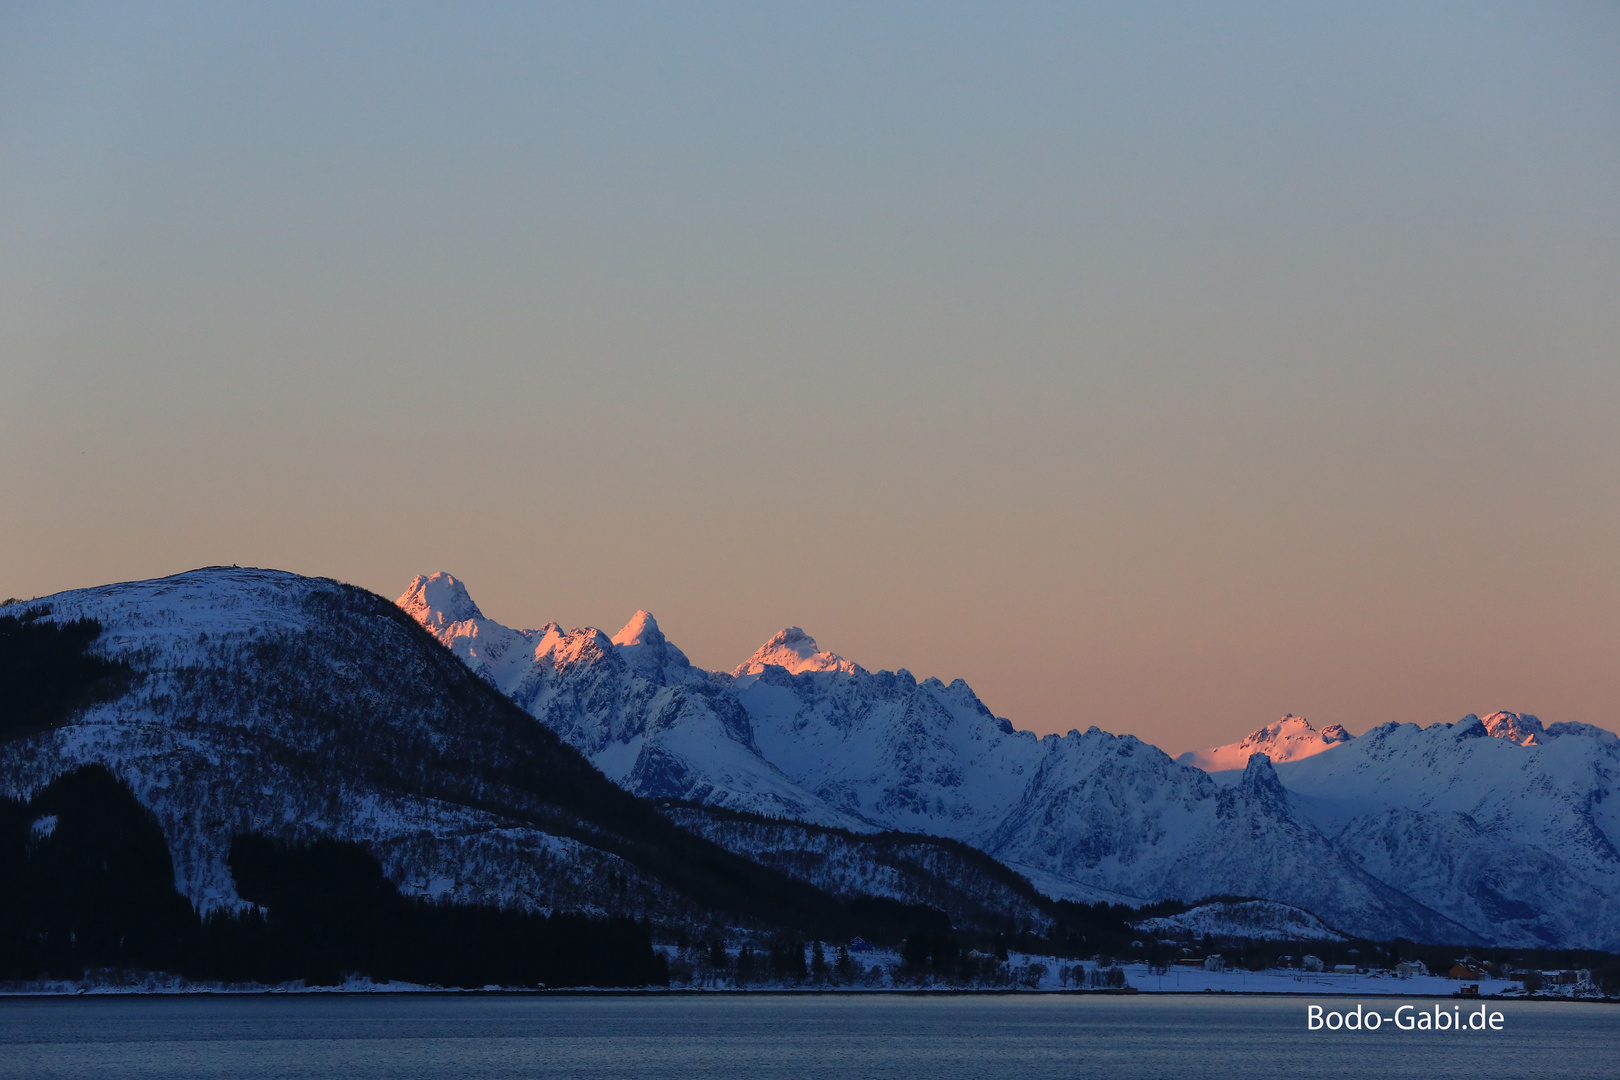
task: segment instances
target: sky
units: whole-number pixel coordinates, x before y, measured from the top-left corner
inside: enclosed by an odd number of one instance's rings
[[[616,628],[644,607],[698,664],[728,670],[787,624],[863,665],[969,681],[994,712],[1039,733],[1100,725],[1177,751],[1235,740],[1288,711],[1354,730],[1510,709],[1620,729],[1620,5],[1409,1],[1359,4],[0,4],[0,594],[22,597],[233,562],[335,577],[395,597],[417,573],[449,570],[501,622]]]

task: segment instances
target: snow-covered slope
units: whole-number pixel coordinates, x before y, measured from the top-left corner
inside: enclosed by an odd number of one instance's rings
[[[1169,941],[1182,942],[1190,938],[1201,940],[1207,935],[1221,941],[1233,940],[1242,941],[1266,940],[1279,941],[1345,941],[1344,936],[1332,930],[1312,914],[1299,908],[1270,901],[1219,901],[1194,907],[1177,915],[1149,919],[1133,924],[1137,930]]]
[[[796,675],[776,666],[735,681],[732,692],[745,710],[761,754],[829,805],[881,827],[945,835],[981,846],[1022,797],[1030,771],[1041,758],[1040,742],[1031,734],[1013,732],[1010,723],[995,718],[964,682],[918,681],[907,672],[807,671]]]
[[[1143,898],[1243,895],[1277,900],[1308,909],[1336,928],[1359,936],[1457,942],[1477,939],[1475,932],[1440,917],[1346,859],[1317,829],[1298,819],[1267,758],[1254,754],[1239,785],[1222,788],[1200,772],[1177,765],[1160,751],[1129,736],[1115,737],[1093,729],[1076,741],[1049,740],[1050,752],[1021,805],[992,836],[988,849],[1015,868],[1031,865],[1073,880],[1092,882]]]
[[[1293,818],[1263,756],[1257,758],[1258,780],[1228,791],[1133,736],[1114,736],[1096,729],[1039,739],[994,716],[964,682],[916,681],[907,673],[788,672],[770,668],[735,683],[762,755],[828,803],[885,827],[932,833],[967,841],[1056,891],[1089,899],[1101,894],[1150,899],[1228,894],[1263,896],[1302,905],[1353,933],[1431,940],[1473,940],[1475,936],[1356,868],[1315,829]]]
[[[1278,721],[1254,732],[1240,742],[1206,750],[1185,752],[1176,758],[1177,763],[1212,772],[1244,769],[1252,753],[1263,753],[1275,764],[1298,760],[1315,755],[1350,740],[1352,736],[1341,725],[1333,724],[1319,731],[1305,718],[1287,714]]]
[[[1486,929],[1503,943],[1620,948],[1620,828],[1620,738],[1605,730],[1578,724],[1543,725],[1529,714],[1495,713],[1425,728],[1409,724],[1383,724],[1331,753],[1279,766],[1278,773],[1301,817],[1336,839],[1334,844],[1359,866],[1384,880],[1401,882],[1403,890],[1460,923]]]
[[[843,899],[877,896],[913,905],[925,905],[946,914],[954,927],[991,933],[1050,932],[1054,925],[1054,905],[1014,872],[967,846],[946,840],[895,833],[867,834],[790,821],[761,818],[718,809],[684,806],[670,809],[670,816],[685,828],[742,855],[767,864]]]
[[[1141,741],[1093,730],[1038,738],[993,715],[963,681],[917,680],[904,670],[871,672],[825,651],[796,627],[777,634],[731,675],[698,672],[659,634],[659,660],[634,665],[625,654],[657,624],[643,611],[612,640],[596,629],[511,631],[483,619],[455,580],[441,574],[415,580],[399,603],[489,680],[631,791],[653,798],[676,798],[860,830],[895,829],[960,839],[1014,866],[1051,893],[1079,898],[1153,899],[1239,893],[1299,904],[1350,933],[1470,942],[1478,937],[1361,870],[1311,825],[1296,819],[1262,756],[1252,778],[1228,791]]]

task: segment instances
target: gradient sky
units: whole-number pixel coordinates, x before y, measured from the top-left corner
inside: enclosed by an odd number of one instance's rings
[[[1096,724],[1179,750],[1231,741],[1288,710],[1358,731],[1387,720],[1434,722],[1501,707],[1620,728],[1620,7],[1612,3],[1401,3],[1379,4],[331,4],[0,4],[0,595],[24,596],[232,561],[338,577],[395,597],[417,572],[449,569],[502,622],[617,627],[644,606],[699,664],[729,668],[788,623],[865,665],[968,680],[995,711],[1038,733]]]

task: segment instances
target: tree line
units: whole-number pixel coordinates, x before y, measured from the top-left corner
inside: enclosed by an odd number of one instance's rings
[[[241,897],[256,906],[202,917],[174,887],[173,865],[159,823],[124,784],[98,764],[65,774],[28,802],[0,800],[0,979],[79,979],[90,969],[162,971],[194,979],[232,983],[334,985],[352,975],[446,987],[645,986],[668,982],[663,956],[653,949],[648,926],[630,919],[544,914],[403,897],[384,875],[377,859],[360,844],[326,839],[298,846],[247,833],[234,839],[228,860]]]
[[[88,648],[104,631],[101,622],[88,618],[59,622],[46,619],[51,610],[43,604],[0,616],[0,741],[47,729],[64,721],[77,708],[121,691],[131,674],[128,664],[93,655]]]

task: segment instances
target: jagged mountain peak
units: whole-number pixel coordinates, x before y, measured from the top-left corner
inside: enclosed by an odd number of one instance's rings
[[[620,646],[634,646],[664,642],[666,638],[662,633],[654,616],[649,612],[643,609],[637,611],[619,632],[611,637],[612,644]]]
[[[1484,717],[1481,722],[1491,736],[1504,739],[1524,746],[1537,745],[1545,741],[1548,736],[1540,720],[1534,715],[1499,710]]]
[[[463,582],[442,570],[429,576],[417,575],[395,603],[430,631],[441,631],[447,626],[483,617],[479,608],[471,598]]]
[[[429,577],[418,576],[396,604],[503,693],[511,695],[536,664],[556,668],[592,663],[616,651],[613,643],[604,632],[590,626],[564,631],[558,623],[549,622],[539,629],[512,629],[484,616],[471,598],[463,582],[442,571]]]
[[[1249,756],[1240,785],[1242,791],[1273,806],[1284,806],[1286,799],[1286,793],[1267,753],[1256,751]]]
[[[735,677],[759,673],[769,666],[782,667],[790,673],[834,671],[850,673],[862,670],[859,666],[833,653],[820,650],[816,640],[799,627],[792,626],[779,631],[732,672]]]
[[[550,652],[553,664],[559,669],[574,663],[593,660],[609,653],[614,643],[603,631],[592,627],[571,629]]]
[[[1453,724],[1439,725],[1451,731],[1454,737],[1459,739],[1492,737],[1521,746],[1537,746],[1557,737],[1560,732],[1544,728],[1539,718],[1531,714],[1499,711],[1488,714],[1482,719],[1477,714],[1469,713]],[[1568,725],[1554,725],[1555,728],[1562,728]]]
[[[638,611],[612,639],[612,643],[632,670],[643,677],[660,683],[675,682],[688,682],[704,676],[691,667],[690,662],[683,652],[667,639],[651,613],[643,609]]]
[[[1175,759],[1179,763],[1211,772],[1245,769],[1254,753],[1263,753],[1272,762],[1283,762],[1303,759],[1329,749],[1338,744],[1350,741],[1353,737],[1342,725],[1334,724],[1317,731],[1307,718],[1288,713],[1275,722],[1253,732],[1240,742],[1206,750],[1185,752]]]

